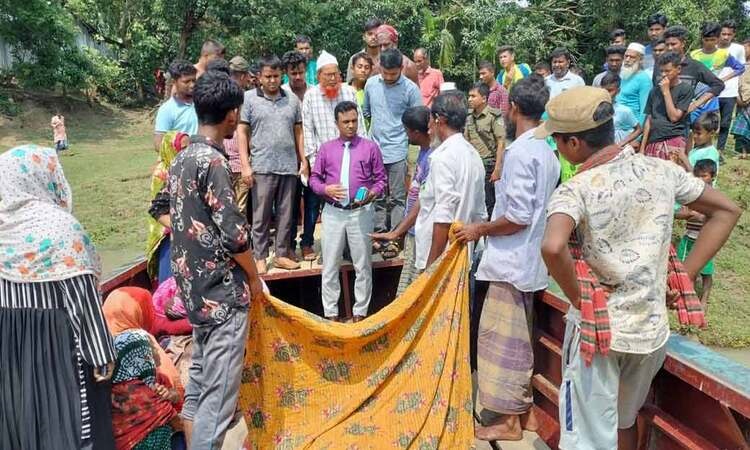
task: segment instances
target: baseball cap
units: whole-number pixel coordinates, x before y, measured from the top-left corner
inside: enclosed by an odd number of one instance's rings
[[[229,62],[229,66],[231,71],[236,72],[245,72],[249,71],[249,63],[244,57],[240,56],[236,56],[231,58]]]
[[[594,121],[594,113],[602,102],[613,103],[609,94],[605,89],[589,86],[581,86],[564,91],[549,101],[546,106],[547,120],[536,129],[534,133],[535,138],[543,139],[554,133],[575,133],[593,129],[612,119],[612,114]]]

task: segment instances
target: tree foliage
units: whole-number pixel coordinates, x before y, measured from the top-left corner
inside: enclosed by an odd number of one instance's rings
[[[484,0],[451,0],[431,2],[425,16],[422,38],[424,44],[438,57],[435,62],[447,74],[457,79],[464,86],[475,77],[477,63],[483,59],[497,63],[495,52],[498,46],[507,44],[515,47],[518,61],[533,63],[547,60],[550,50],[560,46],[568,48],[574,56],[575,62],[587,74],[589,79],[600,70],[604,59],[603,49],[608,45],[610,31],[616,28],[625,28],[629,40],[647,42],[645,21],[653,12],[662,12],[670,18],[670,24],[683,24],[691,30],[694,46],[699,44],[698,28],[703,21],[733,18],[744,29],[746,24],[742,1],[707,0],[700,2],[689,0],[675,0],[668,2],[653,0],[640,0],[624,2],[620,0],[531,0],[524,8],[514,1]],[[454,38],[447,38],[446,31]]]
[[[646,40],[645,18],[651,13],[661,11],[669,17],[671,24],[684,23],[692,32],[696,44],[698,26],[705,20],[735,19],[741,26],[740,37],[747,28],[742,0],[673,0],[669,2],[657,0],[530,0],[523,6],[512,0],[299,0],[293,1],[255,0],[0,0],[0,37],[14,48],[16,77],[26,86],[49,88],[63,86],[69,89],[90,90],[118,102],[144,101],[152,90],[155,68],[165,68],[172,59],[179,57],[195,60],[203,39],[213,37],[226,44],[228,57],[239,53],[250,60],[269,53],[281,54],[291,48],[295,34],[311,36],[315,52],[324,49],[336,55],[343,66],[350,55],[362,48],[362,25],[368,18],[377,17],[395,26],[401,35],[399,46],[407,53],[417,46],[427,47],[434,64],[443,70],[447,78],[465,87],[475,79],[476,66],[481,59],[496,61],[495,50],[501,44],[515,45],[519,61],[533,63],[544,59],[555,46],[566,46],[590,79],[601,67],[610,29],[624,27],[630,40]],[[90,30],[95,37],[112,49],[109,57],[77,48],[75,36],[81,26]]]
[[[25,86],[33,88],[48,86],[57,82],[70,89],[79,89],[85,87],[86,72],[91,68],[90,63],[76,45],[73,19],[59,3],[42,0],[0,0],[0,37],[11,47],[13,56],[17,61],[15,68],[19,78],[23,80]]]

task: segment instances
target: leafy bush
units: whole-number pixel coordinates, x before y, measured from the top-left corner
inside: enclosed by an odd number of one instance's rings
[[[98,51],[86,48],[82,51],[91,63],[90,70],[86,75],[86,87],[90,95],[97,97],[100,96],[111,102],[122,104],[132,103],[133,92],[135,85],[133,78],[118,62],[108,57],[101,55]]]
[[[11,117],[17,116],[20,112],[20,107],[13,99],[13,98],[1,92],[0,93],[0,115],[3,115]]]

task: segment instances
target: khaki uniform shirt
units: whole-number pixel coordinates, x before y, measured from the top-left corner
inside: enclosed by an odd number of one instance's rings
[[[476,149],[483,161],[494,160],[496,156],[497,142],[498,138],[504,139],[506,134],[504,123],[500,110],[486,106],[481,113],[475,114],[472,110],[468,115],[464,134],[469,143]]]

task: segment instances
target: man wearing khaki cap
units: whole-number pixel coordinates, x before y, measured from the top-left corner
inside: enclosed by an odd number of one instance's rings
[[[235,56],[229,60],[230,76],[238,83],[243,90],[249,89],[251,80],[248,61],[243,56]]]
[[[230,175],[237,202],[241,213],[245,216],[247,209],[249,186],[249,177],[250,169],[247,148],[240,148],[237,143],[237,133],[236,129],[231,139],[224,139],[224,147],[227,154],[231,173]],[[251,79],[248,60],[241,56],[235,56],[229,60],[230,75],[235,82],[237,82],[244,92],[251,88]]]
[[[548,269],[570,302],[563,346],[563,369],[559,405],[561,430],[559,448],[566,450],[601,449],[637,449],[636,417],[646,398],[652,380],[664,361],[669,330],[666,299],[667,269],[672,230],[674,203],[680,203],[707,216],[707,220],[694,249],[683,265],[691,280],[727,239],[740,214],[740,209],[724,196],[674,163],[635,153],[630,146],[621,148],[614,143],[613,107],[607,91],[591,87],[577,87],[562,93],[550,101],[546,108],[549,119],[534,132],[537,139],[552,135],[562,156],[580,166],[577,174],[556,189],[547,207],[547,225],[542,246],[542,255]],[[575,230],[575,243],[570,237]]]

